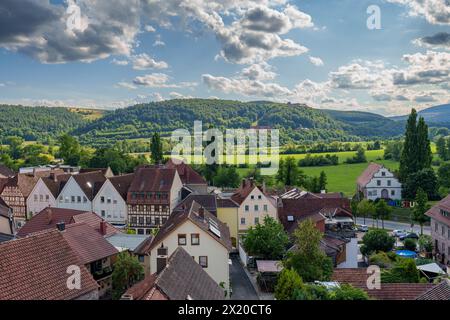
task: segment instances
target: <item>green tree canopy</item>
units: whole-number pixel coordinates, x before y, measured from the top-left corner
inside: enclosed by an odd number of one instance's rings
[[[419,224],[421,228],[421,235],[423,235],[423,227],[424,223],[428,221],[430,219],[424,214],[429,210],[430,206],[428,204],[428,198],[426,192],[421,188],[417,189],[417,194],[415,200],[416,203],[412,211],[413,215],[413,221]]]
[[[277,260],[282,259],[286,251],[286,248],[289,242],[289,239],[282,225],[272,217],[266,216],[264,219],[263,224],[256,224],[256,226],[250,228],[244,238],[243,245],[248,254],[268,260]]]
[[[131,255],[128,252],[124,251],[117,255],[117,259],[114,265],[114,270],[112,274],[113,299],[119,299],[126,290],[134,284],[139,281],[144,277],[144,270],[142,266],[136,257]]]
[[[370,230],[364,235],[363,240],[363,244],[360,249],[362,254],[366,255],[370,255],[375,252],[382,251],[386,252],[391,251],[395,243],[395,239],[387,233],[387,231],[379,229]]]
[[[163,162],[163,148],[160,136],[158,132],[155,132],[152,137],[150,146],[151,156],[152,163],[157,164],[159,164]]]

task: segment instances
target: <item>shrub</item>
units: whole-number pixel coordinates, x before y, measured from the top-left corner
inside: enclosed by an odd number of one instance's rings
[[[384,252],[373,253],[369,258],[369,261],[370,265],[376,265],[380,267],[381,268],[386,268],[391,267],[393,263],[389,256]]]
[[[399,258],[392,268],[384,270],[381,275],[381,281],[384,283],[418,283],[420,279],[420,275],[414,260],[409,258]]]
[[[364,235],[363,240],[363,244],[361,247],[361,253],[365,255],[369,255],[375,252],[382,251],[386,252],[391,251],[395,243],[395,239],[387,233],[387,231],[379,229],[371,230]]]
[[[417,244],[415,240],[410,238],[406,238],[404,242],[404,247],[406,250],[415,251],[417,247]]]

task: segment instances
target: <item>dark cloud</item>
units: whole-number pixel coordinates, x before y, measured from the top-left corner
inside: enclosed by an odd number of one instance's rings
[[[441,46],[450,47],[450,33],[445,32],[441,32],[431,36],[427,36],[420,39],[421,43],[432,46]]]

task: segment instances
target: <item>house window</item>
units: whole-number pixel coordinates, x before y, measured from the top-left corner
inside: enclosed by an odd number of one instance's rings
[[[395,190],[391,190],[391,196],[395,196]]]
[[[115,198],[113,201],[113,204],[117,204],[117,200]]]
[[[198,234],[191,234],[191,245],[199,245],[200,243],[200,235]]]
[[[71,202],[75,202],[75,196],[71,196]]]
[[[178,234],[178,245],[183,246],[187,245],[186,244],[186,234]]]
[[[160,218],[159,217],[155,217],[155,225],[160,225]]]
[[[137,217],[131,217],[131,223],[133,224],[137,224]]]
[[[86,203],[87,201],[87,199],[84,195],[83,197],[83,202]]]
[[[111,204],[111,198],[108,198],[107,201],[108,204]]]
[[[246,221],[245,223],[245,218],[241,218],[241,225],[245,225]]]
[[[140,225],[144,224],[144,217],[139,217],[139,223]]]
[[[77,202],[80,203],[81,203],[81,196],[77,196]]]
[[[444,237],[445,234],[445,230],[444,226],[441,226],[441,233]]]
[[[254,206],[254,211],[259,211],[259,206],[257,205]]]
[[[381,186],[381,180],[377,180],[377,186]]]
[[[387,180],[387,185],[390,186],[391,186],[391,180]]]
[[[63,202],[63,196],[60,196],[59,199],[60,202]]]
[[[386,172],[382,171],[382,173],[381,173],[383,177],[386,176]]]
[[[263,209],[266,213],[268,211],[268,207],[269,206],[265,205],[264,204]]]
[[[106,214],[105,211],[106,210],[101,210],[101,216],[104,218]]]
[[[151,225],[152,224],[151,221],[151,217],[146,217],[146,225]]]
[[[142,235],[144,235],[144,229],[137,229],[137,234]]]
[[[39,195],[39,201],[42,202],[43,202],[43,195]]]
[[[34,197],[34,201],[37,202],[38,200],[38,195],[35,194]]]
[[[145,259],[145,256],[144,255],[140,255],[139,254],[138,259],[140,263],[144,263]]]
[[[438,230],[438,225],[439,224],[435,223],[435,232],[439,231]]]
[[[253,196],[255,195],[251,195],[251,200],[254,200],[255,197]]]
[[[164,216],[162,219],[162,224],[165,224],[167,220],[166,216],[165,218]]]
[[[245,205],[245,211],[248,212],[249,210],[249,206],[247,205]]]
[[[103,203],[105,202],[105,197],[103,196],[102,195],[100,199],[102,204]]]
[[[261,200],[262,198],[262,196],[260,195],[258,195],[258,199]]]
[[[208,267],[208,257],[206,256],[199,256],[199,263],[201,267],[206,268]]]
[[[47,200],[45,201],[49,201],[49,195],[46,195],[45,199]]]
[[[259,224],[259,217],[255,217],[254,222],[255,220],[255,224]]]

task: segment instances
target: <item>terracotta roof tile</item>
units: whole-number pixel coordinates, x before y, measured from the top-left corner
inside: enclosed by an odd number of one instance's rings
[[[101,171],[95,171],[93,172],[85,173],[73,175],[74,179],[83,191],[88,199],[92,201],[95,197],[98,192],[101,188],[106,180],[106,178]]]
[[[64,238],[57,229],[34,234],[26,238],[5,242],[0,245],[0,300],[64,300],[75,299],[81,296],[97,290],[98,286],[88,271],[80,261]],[[67,288],[67,281],[68,277],[67,268],[72,265],[76,265],[80,267],[81,271],[81,290],[71,290]]]
[[[190,166],[187,164],[183,162],[176,164],[173,159],[169,159],[166,164],[167,169],[168,168],[175,168],[177,171],[183,184],[186,185],[186,184],[199,185],[207,185],[207,183],[205,179]]]
[[[105,239],[101,234],[85,223],[76,223],[67,225],[65,231],[61,232],[64,238],[79,258],[81,263],[86,264],[112,256],[118,253],[118,250]]]
[[[85,223],[95,230],[99,233],[101,234],[101,228],[100,230],[101,223],[104,223],[106,228],[105,232],[104,237],[108,237],[115,234],[121,232],[111,224],[105,221],[100,217],[96,214],[92,212],[86,212],[78,215],[74,215],[71,220],[70,223]]]
[[[153,192],[170,191],[175,177],[176,170],[160,167],[143,167],[137,169],[135,173],[134,178],[129,188],[128,192]]]
[[[450,279],[444,279],[441,283],[430,289],[417,298],[417,300],[450,300]]]
[[[14,171],[11,169],[2,164],[0,164],[0,175],[2,175],[6,177],[11,177],[15,175]]]
[[[441,210],[446,210],[444,211],[450,212],[450,195],[449,195],[440,201],[426,212],[426,215],[438,221],[447,225],[448,226],[450,226],[450,216],[446,217],[442,215]]]
[[[203,207],[209,212],[217,216],[217,205],[216,196],[212,194],[200,195],[202,194],[190,194],[174,208],[174,211],[184,211],[186,207],[187,208],[191,207],[193,201],[197,202],[199,204]]]
[[[116,176],[109,178],[110,181],[114,187],[117,191],[122,197],[125,201],[127,198],[127,194],[132,182],[134,179],[134,173],[132,174],[128,174],[117,176]]]
[[[370,163],[369,165],[358,178],[357,180],[357,184],[362,187],[365,187],[370,180],[372,179],[374,174],[380,170],[383,166],[379,164],[375,163]]]

